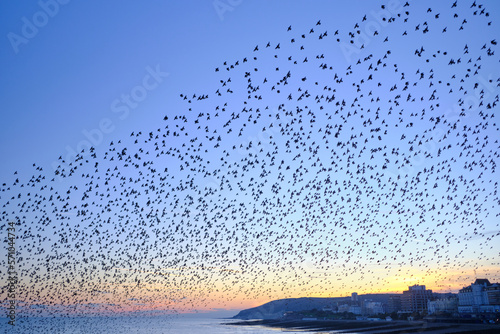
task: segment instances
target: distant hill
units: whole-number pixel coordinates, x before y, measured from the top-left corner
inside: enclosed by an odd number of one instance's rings
[[[324,298],[304,297],[302,298],[296,298],[282,299],[269,302],[260,306],[240,311],[237,315],[232,318],[237,319],[245,320],[254,319],[277,319],[282,317],[285,312],[290,311],[303,311],[315,309],[321,310],[325,307],[333,307],[340,303],[350,301],[352,297],[338,297]],[[401,296],[401,294],[367,294],[363,295],[359,295],[357,300],[370,300],[386,304],[391,296]],[[445,296],[445,294],[435,294],[436,297]]]
[[[325,307],[329,307],[336,306],[336,302],[350,300],[350,297],[326,298],[309,298],[305,297],[303,298],[297,298],[283,299],[272,301],[257,307],[240,311],[237,315],[232,318],[237,319],[247,320],[252,319],[274,319],[281,318],[286,311],[301,311],[315,309],[321,309]]]

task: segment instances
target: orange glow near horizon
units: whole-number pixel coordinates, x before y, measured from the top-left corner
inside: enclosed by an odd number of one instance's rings
[[[401,293],[416,284],[423,285],[435,292],[456,292],[460,289],[473,283],[476,277],[486,278],[495,283],[499,278],[493,266],[484,266],[478,276],[474,269],[462,270],[449,270],[445,276],[440,270],[432,269],[421,270],[410,266],[404,266],[394,270],[375,269],[371,270],[372,277],[378,277],[371,286],[365,286],[366,278],[357,273],[345,279],[340,280],[330,272],[317,276],[311,275],[306,284],[281,282],[278,274],[269,274],[267,282],[271,282],[253,289],[243,290],[239,284],[228,285],[225,280],[234,278],[229,276],[206,285],[188,289],[173,285],[141,283],[140,285],[126,283],[102,286],[100,288],[87,291],[71,289],[63,291],[57,296],[52,297],[40,295],[40,299],[36,301],[25,300],[24,305],[49,304],[51,310],[75,310],[75,313],[128,313],[154,311],[172,313],[203,313],[218,310],[238,310],[256,307],[276,299],[308,297],[345,297],[356,291],[359,295],[379,293]],[[68,292],[77,293],[77,300],[82,304],[66,303],[73,298],[65,296]],[[241,276],[235,276],[234,280],[246,282]],[[236,270],[229,275],[240,275]]]

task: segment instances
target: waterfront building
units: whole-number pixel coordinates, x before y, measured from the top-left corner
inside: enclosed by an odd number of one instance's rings
[[[338,306],[338,313],[340,313],[349,312],[357,315],[361,315],[362,313],[361,307],[357,305],[346,304],[342,304]]]
[[[450,298],[443,298],[436,300],[433,301],[429,300],[428,303],[428,314],[435,314],[448,313],[452,314],[457,313],[458,309],[458,299],[457,297],[454,297]]]
[[[401,296],[399,295],[395,296],[390,296],[387,302],[387,312],[390,313],[401,311]]]
[[[432,290],[427,290],[425,285],[413,285],[415,286],[410,286],[408,290],[403,292],[401,299],[401,303],[402,311],[407,312],[422,312],[427,311],[428,301],[433,299]]]
[[[458,296],[458,312],[463,314],[491,313],[500,312],[500,283],[491,283],[486,279],[477,279],[474,283],[460,290]]]
[[[385,313],[384,310],[383,306],[381,302],[371,301],[365,301],[363,304],[363,314],[370,315],[374,315],[381,314]]]

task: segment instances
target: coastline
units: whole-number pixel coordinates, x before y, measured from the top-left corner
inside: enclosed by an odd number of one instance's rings
[[[489,334],[500,333],[500,326],[496,325],[463,323],[434,323],[422,321],[388,321],[342,320],[241,320],[243,321],[228,323],[223,323],[223,325],[238,326],[260,326],[273,328],[291,332],[300,331],[321,332],[342,330],[343,333],[357,333],[362,332],[368,334],[390,333],[393,334],[401,333],[424,332],[430,334],[457,333],[468,334]]]

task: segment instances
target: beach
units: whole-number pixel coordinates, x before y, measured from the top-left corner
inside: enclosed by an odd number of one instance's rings
[[[500,326],[487,324],[455,323],[435,323],[420,321],[415,321],[411,322],[407,321],[365,321],[343,320],[249,320],[231,323],[231,326],[256,326],[271,327],[286,332],[328,332],[357,333],[376,334],[387,333],[395,334],[402,333],[419,333],[421,332],[429,334],[459,333],[476,334],[483,333],[487,334],[500,333]]]

